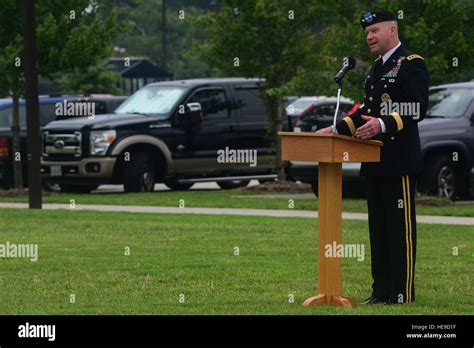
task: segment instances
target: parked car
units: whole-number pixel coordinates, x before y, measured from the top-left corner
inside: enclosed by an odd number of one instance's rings
[[[286,107],[287,120],[291,127],[290,130],[303,131],[314,131],[319,128],[328,126],[332,124],[336,106],[337,99],[334,97],[318,96],[312,97],[303,97],[296,100],[291,104]],[[338,118],[346,116],[350,110],[355,105],[354,101],[344,97],[341,97]]]
[[[444,196],[453,199],[461,197],[467,197],[474,194],[474,82],[465,82],[435,86],[430,89],[429,104],[426,118],[418,124],[422,151],[424,159],[424,170],[418,178],[418,191]],[[289,162],[286,167],[286,172],[289,178],[312,184],[313,190],[317,194],[317,163],[299,162]],[[359,176],[360,163],[343,163],[343,173],[344,187],[348,188],[352,182],[361,191],[365,191],[365,180]]]
[[[300,97],[296,96],[286,96],[286,98],[285,96],[283,100],[284,102],[285,108],[291,104]]]
[[[92,119],[83,118],[52,122],[45,127],[42,134],[43,142],[42,172],[44,181],[57,184],[65,191],[77,191],[88,192],[102,184],[123,184],[126,192],[152,191],[155,183],[161,182],[173,189],[187,189],[197,182],[217,181],[221,188],[231,188],[245,185],[252,179],[268,180],[275,178],[274,165],[275,149],[267,130],[265,106],[261,99],[258,84],[264,82],[257,79],[231,78],[218,78],[160,82],[147,85],[131,96],[112,114],[100,115]],[[256,155],[254,163],[235,160],[239,154]]]
[[[49,122],[56,120],[77,117],[77,115],[59,115],[57,112],[58,108],[58,104],[71,103],[80,103],[87,102],[94,103],[95,115],[112,112],[128,97],[120,96],[115,96],[104,94],[94,95],[61,95],[39,96],[39,109],[40,127],[44,126]],[[0,187],[7,189],[13,187],[14,183],[13,172],[13,161],[15,157],[13,153],[12,145],[13,135],[11,130],[13,113],[12,98],[1,98],[0,104]],[[19,99],[20,128],[20,157],[22,165],[23,186],[27,187],[27,156],[26,152],[27,144],[26,117],[25,100]]]
[[[333,97],[325,97],[327,98],[322,98],[313,103],[296,117],[292,118],[292,122],[294,131],[307,132],[314,132],[319,129],[327,127],[332,125],[336,108],[337,98]],[[359,106],[359,104],[347,98],[341,98],[337,118],[339,120],[354,112]]]
[[[305,110],[310,106],[318,101],[318,100],[326,98],[326,96],[305,96],[307,97],[302,97],[298,98],[292,102],[286,107],[286,111],[287,115],[296,116],[298,116]]]

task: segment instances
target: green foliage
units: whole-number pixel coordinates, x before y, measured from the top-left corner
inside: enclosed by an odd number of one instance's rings
[[[62,87],[62,91],[65,93],[108,93],[118,95],[122,93],[121,89],[116,86],[117,82],[120,78],[120,74],[113,70],[100,64],[92,66],[83,69],[76,68],[72,73],[64,74],[60,77],[59,81]]]
[[[414,1],[403,0],[399,6],[404,12],[405,17],[400,23],[401,40],[405,43],[407,47],[423,56],[430,72],[432,85],[444,83],[470,80],[474,78],[474,59],[472,41],[474,34],[474,1],[456,1],[436,0]],[[453,60],[456,56],[459,61],[459,67],[453,66]]]
[[[400,39],[407,48],[424,57],[431,77],[431,85],[471,80],[474,76],[474,57],[472,50],[472,37],[474,37],[474,3],[470,1],[417,0],[379,1],[339,1],[331,4],[333,9],[329,23],[317,36],[317,47],[310,65],[301,67],[294,79],[285,88],[285,93],[300,95],[334,95],[337,88],[331,79],[340,67],[344,56],[353,56],[359,61],[355,71],[347,75],[344,81],[344,94],[357,100],[361,100],[363,96],[363,83],[366,73],[376,56],[371,55],[366,43],[365,36],[359,23],[361,14],[369,10],[385,8],[393,12],[398,18]],[[452,66],[455,56],[459,61],[459,67]]]
[[[198,25],[203,28],[206,34],[206,41],[195,47],[196,55],[213,67],[217,68],[232,76],[256,77],[265,78],[269,88],[279,87],[288,82],[294,75],[298,67],[307,63],[311,55],[311,51],[315,49],[313,35],[311,31],[312,26],[319,15],[317,3],[295,0],[282,1],[248,0],[243,1],[223,0],[221,12],[210,13],[197,19]],[[294,12],[295,19],[290,18]]]
[[[211,75],[212,71],[207,64],[187,54],[195,41],[202,37],[202,32],[190,19],[202,13],[206,8],[203,1],[197,4],[193,1],[166,1],[166,64],[163,64],[163,41],[162,8],[162,0],[130,0],[124,2],[119,9],[119,17],[130,24],[132,31],[126,35],[121,36],[114,40],[114,45],[125,48],[127,56],[142,56],[168,70],[175,79],[181,79],[203,77]],[[183,9],[185,19],[179,19],[179,13]]]
[[[111,39],[126,28],[117,21],[116,10],[97,1],[94,7],[89,0],[73,0],[65,2],[50,0],[36,2],[37,48],[38,70],[40,75],[48,77],[58,72],[64,72],[93,65],[111,55]],[[23,49],[20,1],[12,0],[2,1],[2,10],[0,14],[0,64],[0,74],[3,78],[0,83],[0,95],[8,94],[10,90],[14,94],[19,95],[23,93]],[[16,58],[21,58],[21,66],[17,67],[14,63]]]
[[[443,83],[471,80],[474,76],[474,57],[470,40],[474,35],[474,2],[467,0],[452,1],[438,0],[400,0],[396,1],[382,0],[344,0],[329,3],[321,1],[303,2],[286,0],[274,1],[242,1],[222,0],[222,11],[199,19],[199,25],[205,29],[208,38],[204,44],[196,48],[197,54],[213,67],[217,67],[228,75],[254,77],[266,77],[270,86],[269,95],[336,95],[337,86],[332,79],[341,66],[345,56],[354,56],[358,62],[356,69],[345,77],[344,84],[344,95],[361,101],[363,94],[363,84],[367,71],[377,57],[372,55],[367,46],[365,36],[359,21],[363,12],[385,7],[398,17],[401,41],[411,50],[423,56],[430,72],[432,85]],[[295,10],[295,21],[284,21],[285,10]],[[237,68],[233,66],[233,57],[239,57],[241,65]],[[459,66],[453,66],[453,58],[458,58]],[[234,8],[238,8],[238,15],[232,12]]]

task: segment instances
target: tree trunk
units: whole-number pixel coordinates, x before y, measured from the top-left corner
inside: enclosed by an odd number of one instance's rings
[[[12,137],[13,135],[12,143],[13,165],[14,181],[14,185],[15,189],[23,189],[21,152],[20,133],[20,127],[19,104],[19,96],[14,93],[12,96],[13,107],[12,112]]]
[[[162,9],[161,7],[162,15],[162,59],[161,66],[166,72],[167,70],[167,63],[166,38],[167,34],[166,17],[166,0],[162,0]]]

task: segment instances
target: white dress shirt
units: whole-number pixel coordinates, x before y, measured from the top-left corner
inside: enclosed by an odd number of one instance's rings
[[[397,45],[390,50],[385,53],[382,57],[383,64],[385,64],[385,63],[396,50],[400,45],[401,47],[401,43],[400,41]]]

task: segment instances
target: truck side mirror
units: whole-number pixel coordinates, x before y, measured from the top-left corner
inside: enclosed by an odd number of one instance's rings
[[[202,111],[202,107],[200,103],[199,102],[196,102],[192,103],[187,103],[186,105],[186,109],[187,113],[199,112]]]
[[[182,105],[178,108],[177,117],[178,124],[184,127],[190,127],[194,126],[198,124],[202,121],[203,117],[202,108],[201,104],[198,101],[193,103],[188,103],[184,106]]]
[[[194,102],[196,103],[187,103],[186,106],[186,110],[185,117],[190,121],[191,125],[196,125],[201,123],[204,117],[201,104],[198,102]]]

